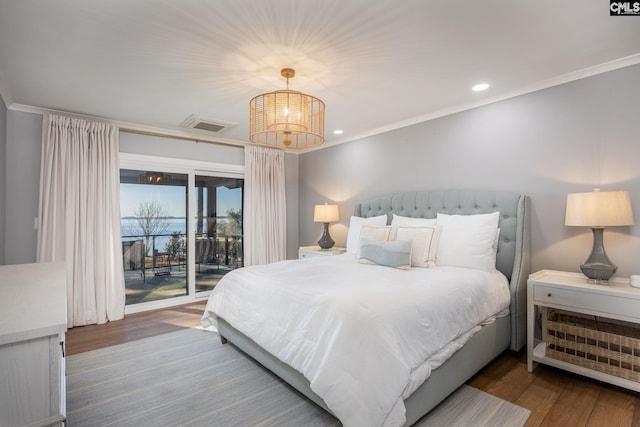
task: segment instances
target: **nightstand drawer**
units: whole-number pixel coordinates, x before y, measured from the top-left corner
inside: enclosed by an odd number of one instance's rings
[[[299,259],[306,258],[324,256],[331,256],[340,255],[346,252],[346,249],[341,247],[334,247],[330,249],[322,249],[318,246],[307,246],[305,247],[300,247],[298,257]]]
[[[567,310],[597,312],[602,315],[610,314],[619,317],[634,318],[640,320],[640,301],[632,299],[599,293],[585,291],[584,289],[580,290],[561,289],[556,287],[540,285],[536,285],[534,291],[534,298],[537,303],[558,305],[566,307]]]
[[[319,256],[323,256],[324,255],[320,253],[320,254],[312,252],[306,251],[299,251],[299,257],[300,259],[305,258],[315,257]]]

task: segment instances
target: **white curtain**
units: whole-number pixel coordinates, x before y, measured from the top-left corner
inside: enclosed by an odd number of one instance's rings
[[[286,211],[284,152],[280,150],[255,146],[245,146],[244,223],[244,264],[247,266],[272,263],[286,259]]]
[[[69,327],[99,323],[124,318],[125,294],[122,260],[119,195],[119,141],[118,128],[102,123],[55,115],[44,115],[43,126],[39,210],[38,245],[37,258],[39,262],[65,261],[67,268],[67,314]]]

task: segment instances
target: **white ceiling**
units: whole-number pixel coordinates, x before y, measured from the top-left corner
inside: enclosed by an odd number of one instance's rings
[[[239,124],[220,135],[225,140],[248,141],[248,101],[255,95],[286,86],[279,69],[292,66],[297,72],[289,87],[318,97],[326,103],[326,132],[328,145],[379,132],[606,70],[640,62],[640,17],[610,17],[606,0],[463,0],[449,1],[415,0],[129,0],[89,1],[75,0],[0,0],[0,93],[11,108],[20,109],[24,105],[84,114],[175,131],[190,114]],[[480,81],[492,84],[489,91],[473,93],[470,86]],[[332,135],[333,129],[344,129],[343,136]]]

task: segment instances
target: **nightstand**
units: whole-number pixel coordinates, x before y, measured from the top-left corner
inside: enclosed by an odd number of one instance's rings
[[[340,247],[333,247],[329,249],[323,249],[318,246],[305,246],[299,248],[299,259],[312,257],[323,256],[331,256],[344,254],[346,252],[346,248]]]
[[[640,354],[627,354],[629,350],[621,351],[610,334],[604,331],[604,326],[621,321],[626,322],[627,330],[634,329],[637,324],[640,329],[640,289],[631,287],[627,278],[614,278],[606,284],[589,283],[583,274],[548,270],[542,270],[530,275],[527,285],[527,353],[528,371],[533,372],[533,362],[537,362],[640,392],[640,382],[637,378],[640,374],[637,369],[640,364]],[[553,319],[547,322],[548,314],[551,309],[556,310],[555,315],[571,319],[571,313],[575,314],[574,320],[579,322],[554,323]],[[535,324],[539,313],[541,321],[541,336],[535,337]],[[627,366],[625,358],[633,359],[633,369],[623,369],[620,360]],[[549,345],[557,336],[564,344]],[[598,322],[602,324],[603,328],[598,327]],[[591,353],[599,355],[591,357]],[[551,357],[553,351],[556,357]],[[590,326],[592,322],[596,327]]]

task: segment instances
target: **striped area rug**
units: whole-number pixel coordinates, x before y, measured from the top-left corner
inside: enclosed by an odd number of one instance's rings
[[[67,357],[67,422],[69,427],[84,426],[154,426],[283,426],[287,427],[310,426],[341,426],[340,422],[300,394],[231,345],[221,345],[217,334],[197,329],[186,329],[179,331]],[[529,411],[471,387],[463,386],[429,414],[418,422],[416,426],[522,426],[529,415]]]

